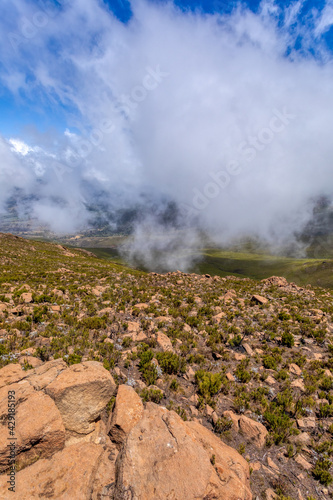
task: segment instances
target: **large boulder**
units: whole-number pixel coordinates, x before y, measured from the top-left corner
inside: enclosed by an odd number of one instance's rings
[[[50,459],[41,459],[32,465],[16,473],[16,484],[15,493],[8,490],[7,475],[0,476],[0,498],[6,500],[30,500],[46,498],[51,498],[59,500],[74,500],[79,499],[86,500],[91,499],[95,500],[108,497],[102,496],[107,490],[107,485],[114,481],[114,467],[108,459],[106,451],[100,446],[90,443],[84,443],[70,446],[57,453]]]
[[[16,467],[23,467],[43,457],[49,457],[64,447],[65,441],[65,430],[60,413],[53,400],[42,392],[36,392],[26,380],[0,389],[0,438],[0,470],[4,470],[8,468],[9,459],[8,436],[8,391],[13,391],[15,395],[16,409],[14,434],[15,432]]]
[[[141,399],[131,386],[124,385],[120,385],[118,389],[114,410],[109,419],[109,431],[111,439],[119,446],[122,444],[126,436],[142,417],[144,409]]]
[[[91,432],[96,428],[94,423],[111,398],[115,390],[116,386],[111,374],[105,369],[101,363],[92,361],[88,361],[79,364],[73,365],[62,372],[45,389],[46,393],[52,397],[60,412],[65,425],[66,429],[82,434],[87,434]]]
[[[175,413],[152,403],[148,403],[141,420],[129,433],[116,461],[116,481],[114,499],[121,500],[133,499],[148,500],[182,499],[191,500],[209,498],[219,498],[227,500],[251,500],[252,496],[249,484],[249,466],[240,454],[225,444],[215,435],[196,422],[185,422]]]

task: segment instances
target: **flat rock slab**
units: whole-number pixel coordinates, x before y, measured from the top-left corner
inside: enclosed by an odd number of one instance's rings
[[[217,436],[196,422],[184,422],[175,412],[167,410],[152,403],[147,403],[142,420],[131,430],[117,459],[116,466],[116,485],[114,497],[118,499],[163,500],[170,498],[191,500],[209,498],[220,498],[226,500],[251,500],[252,496],[249,485],[249,465],[238,452],[224,444]]]
[[[82,444],[70,446],[57,453],[50,459],[41,459],[29,467],[20,471],[16,475],[16,493],[8,492],[7,476],[0,476],[0,498],[7,500],[37,500],[49,498],[60,500],[72,500],[97,498],[97,496],[93,496],[94,484],[94,480],[103,459],[104,451],[102,447],[91,443],[82,443]],[[113,479],[106,474],[104,477],[104,484]]]

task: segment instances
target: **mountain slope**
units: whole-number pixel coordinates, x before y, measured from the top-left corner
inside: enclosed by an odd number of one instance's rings
[[[19,362],[27,372],[40,363],[62,358],[68,366],[89,361],[99,361],[112,375],[116,383],[133,386],[145,404],[150,401],[175,411],[184,421],[198,421],[229,445],[239,450],[249,463],[251,472],[251,489],[254,497],[266,498],[273,492],[280,498],[329,498],[333,491],[331,484],[331,466],[333,422],[333,342],[333,304],[331,291],[309,286],[303,288],[276,277],[258,281],[231,276],[225,277],[181,273],[149,274],[99,259],[79,250],[37,241],[29,241],[10,235],[0,234],[0,367]]]

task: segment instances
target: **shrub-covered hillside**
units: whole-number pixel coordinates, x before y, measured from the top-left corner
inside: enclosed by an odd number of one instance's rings
[[[137,271],[99,259],[85,251],[24,239],[0,233],[0,368],[10,363],[21,363],[26,371],[34,368],[36,358],[46,361],[61,357],[69,365],[89,360],[100,361],[113,376],[117,384],[128,384],[136,390],[144,402],[152,401],[175,411],[185,420],[197,420],[242,454],[250,464],[253,497],[306,500],[333,498],[333,440],[333,304],[331,291],[309,286],[301,288],[283,278],[273,277],[261,281],[175,272],[162,275]]]

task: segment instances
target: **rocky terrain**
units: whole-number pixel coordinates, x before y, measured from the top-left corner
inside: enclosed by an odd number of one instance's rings
[[[1,498],[174,499],[285,499],[307,500],[332,498],[333,408],[333,304],[331,291],[309,286],[301,288],[279,277],[257,280],[180,273],[148,274],[97,259],[87,252],[0,234],[0,425]],[[15,394],[16,492],[8,491],[10,449],[7,445],[10,426],[9,395]]]

